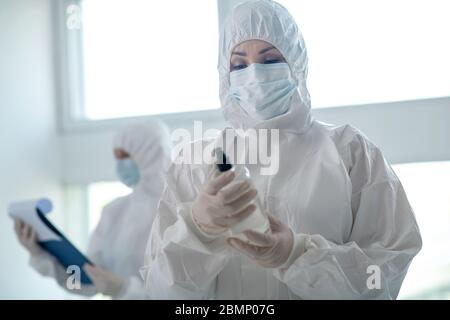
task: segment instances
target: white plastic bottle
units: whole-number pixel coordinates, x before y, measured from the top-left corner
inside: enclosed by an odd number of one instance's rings
[[[262,233],[266,232],[269,228],[269,222],[267,216],[264,212],[262,204],[259,196],[256,196],[252,202],[252,203],[256,205],[256,210],[249,216],[231,228],[231,233],[235,236],[239,235],[243,236],[242,232],[246,230],[253,230]],[[227,186],[224,189],[228,188],[232,185],[239,182],[245,180],[249,182],[252,188],[254,188],[250,175],[248,168],[244,164],[231,165],[224,152],[220,149],[215,149],[216,158],[219,160],[217,166],[219,171],[223,172],[231,170],[235,172],[235,176],[232,182]]]

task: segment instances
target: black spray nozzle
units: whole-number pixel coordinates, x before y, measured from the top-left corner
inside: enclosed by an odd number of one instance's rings
[[[218,170],[221,172],[224,172],[232,169],[233,166],[232,165],[228,158],[221,148],[217,148],[215,149],[214,149],[213,153],[215,156],[216,157]]]

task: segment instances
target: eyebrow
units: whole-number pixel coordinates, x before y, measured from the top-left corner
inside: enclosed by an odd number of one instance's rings
[[[244,52],[241,52],[235,51],[231,53],[233,54],[232,55],[246,56],[248,55]]]
[[[263,54],[273,49],[277,49],[273,46],[269,46],[271,47],[267,47],[259,51],[258,54]],[[244,52],[243,52],[236,51],[232,52],[232,55],[246,56],[248,55]]]
[[[270,47],[265,48],[259,51],[258,54],[263,54],[273,49],[275,49],[275,48],[274,46],[270,46]]]

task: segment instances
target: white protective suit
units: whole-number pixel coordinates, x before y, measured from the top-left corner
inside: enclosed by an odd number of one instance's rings
[[[307,55],[304,41],[293,19],[284,7],[272,1],[262,0],[246,2],[235,7],[225,24],[221,34],[219,64],[221,104],[225,118],[235,128],[278,128],[280,137],[280,161],[278,174],[272,175],[259,175],[259,165],[249,165],[253,182],[267,211],[276,216],[294,231],[294,245],[287,262],[279,268],[272,269],[261,267],[226,244],[223,239],[208,238],[193,222],[190,214],[191,206],[207,176],[208,166],[197,164],[173,164],[168,172],[167,183],[149,239],[143,271],[146,287],[151,298],[178,299],[396,299],[411,260],[421,248],[421,236],[403,187],[379,149],[360,132],[349,125],[335,126],[312,120],[309,95],[306,87]],[[235,46],[248,39],[259,39],[271,43],[283,54],[298,85],[298,92],[291,101],[291,107],[286,114],[261,122],[253,121],[235,102],[229,92],[230,55]],[[377,266],[380,272],[380,289],[366,284]],[[192,149],[196,150],[196,144],[208,145],[208,140],[192,143]]]
[[[87,255],[94,264],[111,272],[125,280],[125,284],[115,299],[142,299],[146,297],[139,269],[142,266],[146,243],[156,212],[157,204],[164,186],[164,174],[170,163],[170,139],[167,128],[159,123],[146,122],[127,126],[117,134],[114,144],[114,148],[121,148],[128,152],[139,168],[140,174],[140,181],[134,188],[131,194],[114,200],[104,208],[98,225],[90,238]],[[61,287],[66,289],[66,280],[69,275],[66,271],[52,256],[45,252],[39,256],[31,256],[30,263],[40,274],[55,278]],[[69,292],[90,296],[97,292],[94,287],[82,285],[80,290],[69,290]]]

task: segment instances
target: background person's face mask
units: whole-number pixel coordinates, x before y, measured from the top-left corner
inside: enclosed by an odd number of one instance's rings
[[[121,159],[117,160],[117,165],[116,170],[120,181],[126,185],[126,186],[131,187],[137,185],[140,179],[140,176],[139,169],[136,163],[130,158],[125,158],[127,159]]]
[[[281,115],[285,113],[289,110],[292,96],[297,88],[296,81],[292,78],[290,69],[288,63],[258,64],[255,63],[242,70],[234,71],[230,73],[230,93],[237,102],[253,119],[260,120],[267,120]]]

